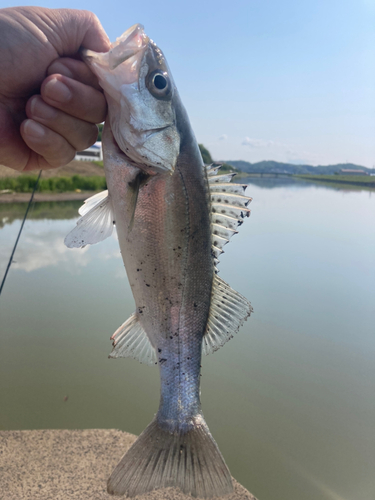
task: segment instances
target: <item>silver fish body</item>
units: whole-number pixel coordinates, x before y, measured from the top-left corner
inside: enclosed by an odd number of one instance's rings
[[[215,275],[215,258],[248,211],[246,207],[249,199],[225,182],[228,176],[215,176],[217,167],[205,168],[192,129],[163,55],[159,48],[145,36],[141,27],[137,25],[126,32],[113,47],[119,54],[117,65],[115,56],[87,54],[87,61],[97,74],[106,94],[109,105],[109,114],[103,135],[104,162],[109,195],[94,196],[81,211],[82,219],[66,239],[67,246],[77,247],[103,240],[111,232],[110,225],[115,223],[124,264],[135,301],[136,311],[113,335],[114,345],[112,357],[132,356],[159,366],[161,385],[160,407],[154,419],[119,463],[108,482],[108,490],[111,494],[133,496],[158,488],[176,486],[185,493],[204,498],[229,494],[233,488],[230,473],[203,418],[200,400],[200,370],[202,346],[211,353],[228,340],[250,314],[251,305]]]

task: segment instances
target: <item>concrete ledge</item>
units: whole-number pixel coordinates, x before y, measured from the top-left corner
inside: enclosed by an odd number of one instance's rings
[[[112,500],[119,497],[113,497],[106,492],[106,482],[111,472],[122,456],[136,439],[134,435],[117,430],[94,429],[92,430],[58,430],[0,431],[0,498],[6,500]],[[169,488],[154,491],[142,496],[136,497],[140,500],[191,500],[191,496],[183,495],[178,489]],[[257,500],[249,492],[234,480],[235,492],[225,500]]]

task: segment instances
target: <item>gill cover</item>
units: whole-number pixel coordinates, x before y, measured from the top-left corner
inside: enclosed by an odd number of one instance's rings
[[[162,51],[145,34],[141,25],[137,24],[128,30],[112,44],[111,50],[106,53],[97,53],[87,50],[82,52],[86,62],[97,76],[106,96],[109,108],[108,117],[114,137],[119,147],[134,165],[149,173],[172,172],[176,164],[180,146],[180,138],[176,126],[176,120],[173,102],[173,96],[176,90],[170,71]]]

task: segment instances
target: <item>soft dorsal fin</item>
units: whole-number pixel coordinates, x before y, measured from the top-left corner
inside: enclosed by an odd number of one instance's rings
[[[207,355],[216,351],[234,336],[242,325],[250,315],[253,309],[249,301],[239,293],[234,290],[223,280],[219,276],[214,275],[211,297],[211,301],[210,310],[205,333],[203,339],[203,353]]]
[[[237,229],[242,223],[244,218],[250,216],[250,211],[247,207],[252,199],[244,194],[247,186],[243,184],[230,184],[235,173],[231,173],[220,175],[217,174],[222,164],[213,163],[213,164],[206,166],[207,179],[210,192],[211,210],[212,242],[212,253],[215,259],[215,267],[218,262],[218,257],[223,252],[222,247],[227,244],[232,236],[238,232]],[[216,266],[214,271],[218,272]]]
[[[81,217],[78,221],[76,226],[66,237],[64,241],[65,245],[70,248],[81,248],[87,245],[94,244],[104,240],[111,235],[113,231],[114,221],[113,211],[108,191],[104,191],[85,200],[84,205],[80,207],[79,212]]]
[[[113,349],[109,356],[111,358],[120,358],[131,357],[145,364],[153,365],[157,364],[157,358],[155,350],[150,341],[145,331],[141,325],[135,313],[133,313],[126,322],[121,325],[112,336],[110,340],[113,340]]]

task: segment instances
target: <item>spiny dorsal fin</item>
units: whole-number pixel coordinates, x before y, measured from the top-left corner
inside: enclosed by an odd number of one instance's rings
[[[223,280],[219,276],[214,275],[211,297],[211,302],[209,316],[205,333],[203,339],[203,353],[207,355],[216,351],[234,336],[242,325],[250,315],[253,309],[249,301],[239,293],[234,290]]]
[[[79,210],[81,217],[78,221],[76,226],[66,237],[64,241],[65,245],[70,248],[82,248],[87,245],[94,244],[104,240],[112,234],[114,223],[114,217],[109,195],[107,190],[91,197],[86,200]]]
[[[217,174],[222,164],[213,163],[213,164],[206,166],[208,184],[210,192],[211,208],[212,244],[212,253],[215,259],[215,267],[217,264],[219,255],[223,252],[222,247],[228,243],[231,237],[238,232],[237,229],[242,223],[244,218],[250,216],[250,211],[247,207],[252,199],[244,194],[247,186],[242,184],[232,184],[231,181],[235,173],[231,173],[220,175]],[[216,266],[214,272],[218,272]]]
[[[110,340],[113,340],[113,349],[109,356],[111,358],[120,358],[131,357],[145,364],[152,365],[157,364],[157,358],[155,350],[150,341],[145,331],[141,325],[135,313],[133,313],[126,322],[121,325],[112,336]]]

